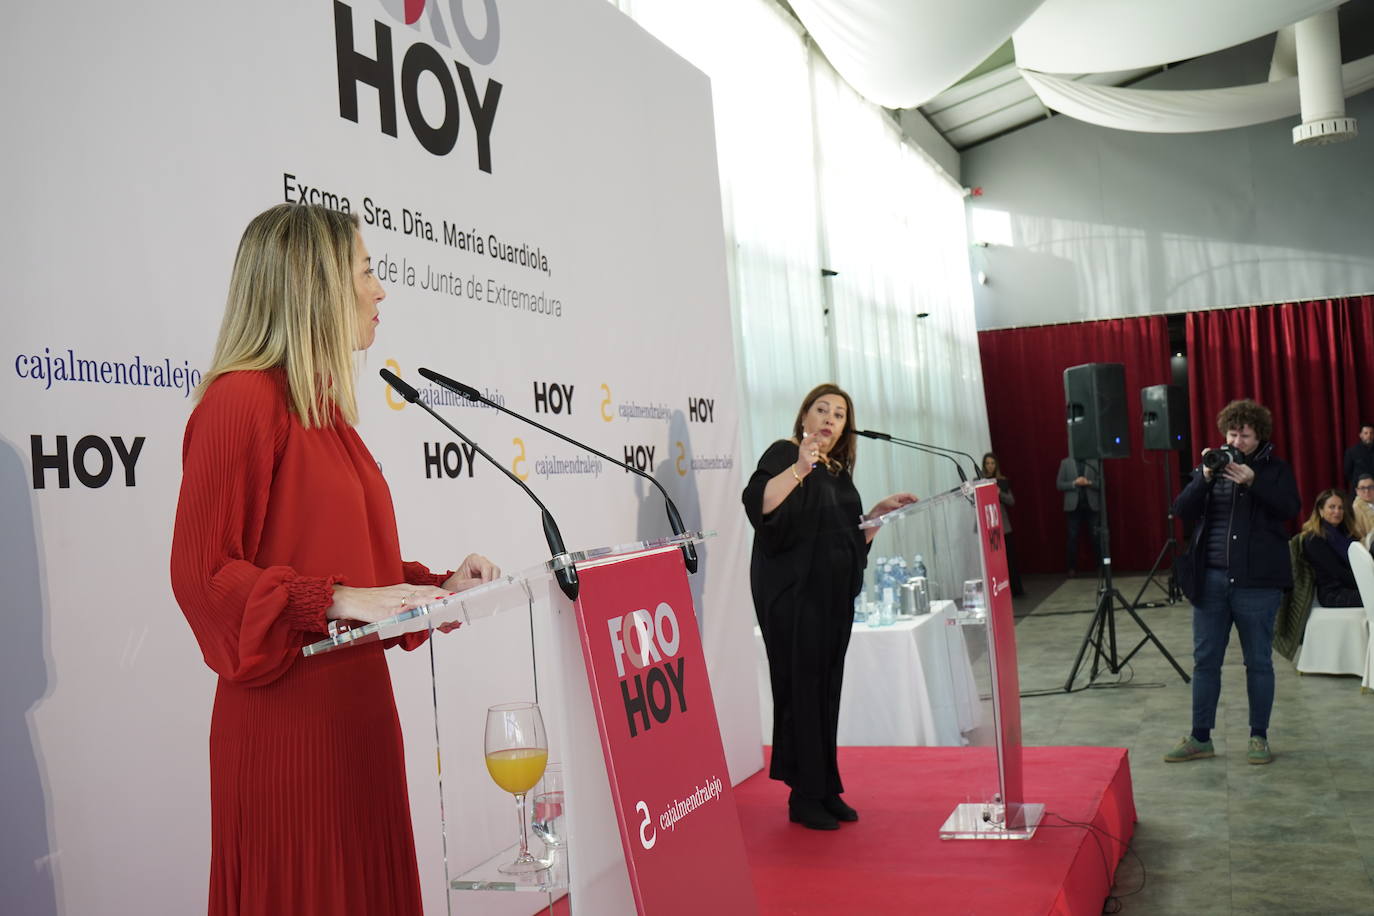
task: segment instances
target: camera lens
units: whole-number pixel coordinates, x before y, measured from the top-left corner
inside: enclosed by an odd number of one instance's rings
[[[1222,448],[1209,451],[1202,456],[1202,462],[1205,467],[1213,471],[1217,471],[1223,468],[1232,461],[1232,457],[1227,448]]]

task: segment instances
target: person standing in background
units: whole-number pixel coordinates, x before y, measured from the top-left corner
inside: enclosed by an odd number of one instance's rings
[[[1066,567],[1069,578],[1076,575],[1078,544],[1082,531],[1088,531],[1097,565],[1101,565],[1100,518],[1100,474],[1097,466],[1086,459],[1066,457],[1061,463],[1058,473],[1057,486],[1064,495],[1064,508],[1067,524]]]
[[[1374,474],[1374,424],[1363,424],[1360,428],[1357,442],[1346,450],[1343,459],[1343,468],[1347,486],[1353,490],[1361,474]]]
[[[993,452],[986,452],[982,459],[982,477],[995,480],[999,488],[999,499],[1002,509],[1001,516],[1003,539],[1005,545],[1008,568],[1008,578],[1012,596],[1023,596],[1024,592],[1018,568],[1009,509],[1015,502],[1009,480],[1002,472],[999,460]]]
[[[1232,401],[1218,414],[1216,426],[1226,437],[1223,455],[1208,457],[1212,449],[1203,449],[1202,460],[1173,505],[1174,514],[1194,526],[1188,549],[1176,561],[1178,583],[1193,606],[1194,655],[1192,729],[1163,759],[1169,763],[1214,757],[1212,731],[1221,690],[1221,669],[1232,627],[1236,628],[1243,651],[1251,733],[1247,753],[1248,764],[1269,764],[1273,758],[1266,735],[1276,691],[1271,651],[1282,590],[1292,588],[1293,581],[1286,523],[1301,510],[1297,486],[1291,467],[1274,453],[1272,412],[1251,399]]]

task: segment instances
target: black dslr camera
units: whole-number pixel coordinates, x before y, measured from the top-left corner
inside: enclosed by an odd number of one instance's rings
[[[1246,464],[1246,455],[1232,445],[1224,445],[1208,451],[1202,457],[1203,466],[1215,472],[1219,471],[1232,462],[1241,465]]]

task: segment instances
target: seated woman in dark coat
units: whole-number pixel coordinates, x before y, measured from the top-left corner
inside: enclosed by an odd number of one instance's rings
[[[1360,538],[1352,514],[1346,508],[1344,495],[1336,489],[1327,489],[1319,495],[1311,515],[1301,529],[1303,552],[1315,574],[1317,599],[1324,607],[1358,607],[1363,604],[1348,559],[1348,546]]]

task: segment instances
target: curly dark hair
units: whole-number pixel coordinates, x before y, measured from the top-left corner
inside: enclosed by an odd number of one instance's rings
[[[1273,416],[1269,409],[1251,399],[1239,399],[1231,402],[1218,413],[1216,423],[1218,430],[1224,434],[1230,430],[1250,426],[1260,440],[1269,440],[1273,430]]]

